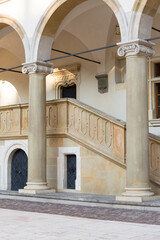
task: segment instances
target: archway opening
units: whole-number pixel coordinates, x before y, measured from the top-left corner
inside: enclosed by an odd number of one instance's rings
[[[57,58],[65,55],[64,52],[72,53],[81,52],[114,44],[121,41],[121,34],[116,31],[116,28],[119,23],[117,18],[114,3],[111,7],[110,1],[96,0],[89,0],[85,1],[62,1],[58,8],[55,4],[52,9],[52,15],[50,12],[50,17],[47,21],[41,36],[38,48],[38,59],[40,60],[50,58]],[[63,74],[63,79],[61,69],[67,69],[74,65],[80,65],[80,70],[75,75],[74,80],[77,88],[76,92],[77,94],[76,98],[82,102],[118,118],[125,119],[125,107],[119,104],[120,93],[116,89],[125,90],[125,85],[120,88],[116,88],[115,83],[122,83],[121,71],[123,67],[121,63],[119,64],[120,74],[117,74],[116,62],[117,54],[117,47],[105,50],[89,52],[79,56],[89,60],[78,58],[77,56],[55,60],[53,62],[53,67],[59,69],[59,73],[53,73],[53,80],[50,77],[49,86],[46,87],[52,91],[47,92],[47,99],[50,100],[52,95],[53,99],[61,97],[57,91],[57,86],[63,85],[72,80],[69,74]],[[100,93],[98,87],[98,82],[95,76],[104,74],[108,76],[109,81],[108,91],[103,94]],[[125,104],[125,94],[123,90],[121,97]],[[121,110],[121,115],[117,115],[117,110],[120,106]],[[111,107],[110,100],[113,96],[112,106]],[[102,104],[105,100],[106,104]],[[115,81],[115,75],[117,79]]]
[[[9,20],[6,18],[2,18],[0,17],[0,53],[1,56],[0,61],[0,71],[16,66],[19,66],[26,61],[26,52],[27,47],[25,44],[25,37],[23,31],[11,19]],[[19,101],[13,99],[13,102],[11,102],[7,103],[7,99],[10,98],[9,94],[5,96],[6,100],[6,104],[5,105],[20,103],[24,103],[28,102],[28,76],[21,73],[21,68],[20,68],[15,71],[8,71],[0,72],[0,80],[4,80],[2,81],[6,83],[3,86],[3,88],[7,86],[7,83],[9,88],[9,83],[15,87],[18,93],[19,97]],[[3,22],[2,24],[1,22],[2,20]],[[4,96],[4,92],[3,90],[3,94]]]

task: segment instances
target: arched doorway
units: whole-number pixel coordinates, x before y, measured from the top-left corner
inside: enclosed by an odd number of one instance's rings
[[[23,189],[26,185],[27,180],[28,164],[28,159],[26,153],[22,150],[20,149],[16,151],[13,156],[11,166],[11,190],[16,191],[20,190],[18,189]]]

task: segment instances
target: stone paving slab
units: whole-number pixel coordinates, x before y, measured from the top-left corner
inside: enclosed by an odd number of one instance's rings
[[[0,239],[7,240],[33,240],[37,239],[42,240],[100,240],[137,240],[156,240],[160,239],[160,227],[156,225],[139,224],[135,223],[129,223],[109,221],[93,219],[65,216],[51,214],[37,213],[27,212],[14,210],[0,209]]]
[[[104,220],[118,221],[139,223],[148,224],[160,225],[160,212],[146,211],[137,210],[119,209],[108,208],[94,207],[71,205],[59,204],[39,202],[22,201],[16,200],[0,199],[0,208],[7,209],[11,209],[23,211],[34,212],[53,214],[69,216],[73,216],[77,217]]]

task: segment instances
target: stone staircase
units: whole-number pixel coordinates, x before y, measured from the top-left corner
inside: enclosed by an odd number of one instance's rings
[[[126,124],[122,121],[114,118],[75,99],[57,99],[59,100],[48,101],[46,104],[46,109],[47,137],[56,136],[66,137],[71,139],[97,153],[109,159],[116,164],[117,164],[124,168],[126,167]],[[15,105],[4,107],[0,107],[0,141],[11,139],[23,139],[27,138],[28,132],[28,107],[27,103],[22,105]],[[150,180],[159,185],[160,185],[160,138],[151,134],[149,137],[149,148],[150,152],[149,156],[150,162]]]

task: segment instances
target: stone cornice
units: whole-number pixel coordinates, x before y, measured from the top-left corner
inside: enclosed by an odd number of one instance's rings
[[[122,43],[116,44],[120,46],[117,53],[118,53],[118,56],[122,57],[126,56],[143,55],[141,56],[152,57],[155,53],[155,51],[151,48],[155,45],[151,42],[149,42],[142,40],[138,39],[133,41]]]
[[[31,74],[38,73],[46,75],[49,74],[53,73],[53,71],[52,64],[43,62],[32,62],[30,63],[25,63],[23,64],[22,73],[27,74]]]

